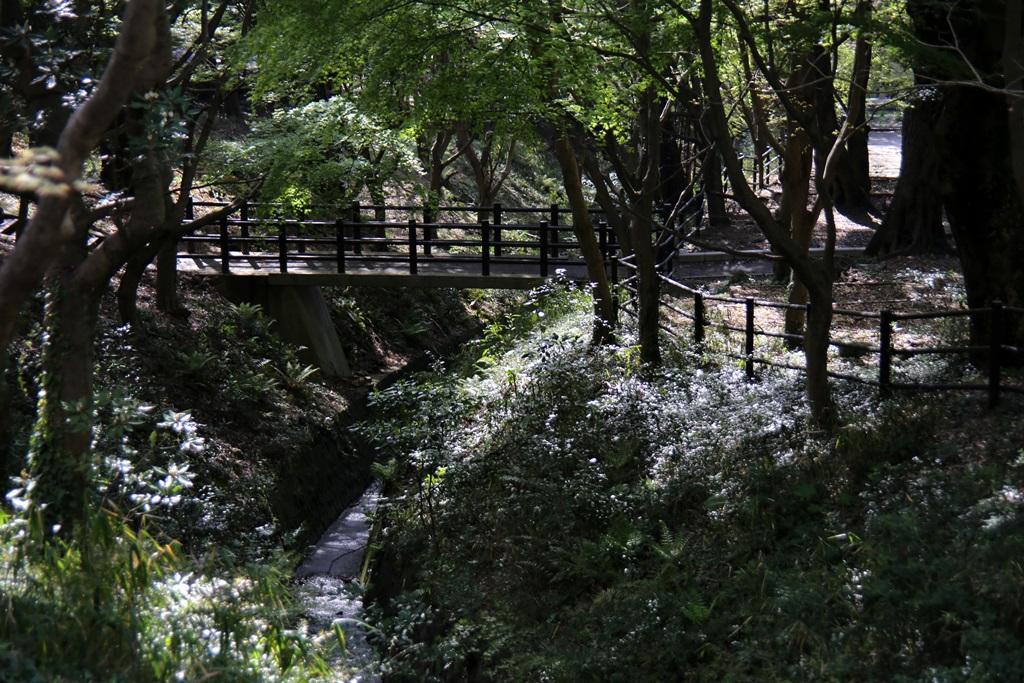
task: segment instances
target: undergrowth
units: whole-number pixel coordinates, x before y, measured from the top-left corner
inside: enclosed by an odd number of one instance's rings
[[[171,534],[175,509],[192,499],[193,475],[181,458],[203,452],[206,443],[189,413],[161,412],[123,397],[101,397],[99,407],[105,429],[97,436],[87,511],[72,529],[45,528],[40,506],[33,500],[34,481],[26,476],[6,495],[11,511],[0,515],[0,681],[187,681],[212,679],[230,681],[307,681],[328,674],[320,654],[329,643],[317,643],[300,629],[290,590],[290,559],[280,553],[257,564],[240,561],[228,551],[211,548],[202,556],[188,556]]]
[[[528,316],[493,331],[469,370],[431,373],[393,387],[375,398],[381,419],[367,426],[392,493],[380,509],[381,544],[371,616],[385,671],[393,680],[1004,681],[1024,677],[1024,579],[1018,558],[1024,548],[1024,451],[1012,407],[992,416],[973,415],[978,432],[959,430],[958,417],[977,408],[961,399],[879,401],[865,389],[838,388],[846,427],[834,438],[809,430],[801,383],[793,372],[769,373],[749,384],[738,367],[712,367],[683,347],[662,370],[639,367],[635,347],[588,348],[586,303],[574,294],[551,294]]]

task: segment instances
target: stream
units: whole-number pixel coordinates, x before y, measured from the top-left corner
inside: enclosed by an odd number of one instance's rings
[[[379,482],[375,482],[364,493],[360,499],[342,513],[322,536],[307,559],[297,568],[295,576],[299,583],[299,596],[312,632],[331,631],[336,623],[343,629],[347,644],[347,657],[340,656],[328,663],[344,676],[340,679],[354,683],[375,683],[381,680],[374,670],[377,655],[367,641],[363,620],[363,604],[360,592],[360,577],[371,532],[371,517],[380,498],[381,488]]]

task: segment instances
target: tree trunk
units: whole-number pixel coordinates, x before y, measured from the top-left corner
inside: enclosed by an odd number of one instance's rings
[[[837,418],[828,375],[828,353],[832,315],[832,291],[830,286],[826,289],[811,292],[804,341],[804,350],[806,366],[806,379],[805,386],[812,413],[812,418],[818,426],[828,429],[834,427]]]
[[[179,230],[163,239],[156,256],[157,267],[156,286],[156,306],[161,312],[179,315],[186,313],[186,310],[179,300],[178,292],[177,250],[181,235]]]
[[[0,94],[0,158],[9,158],[13,156],[13,138],[15,130],[15,112],[14,107],[9,96],[5,94]]]
[[[728,226],[730,222],[726,206],[724,186],[722,176],[723,171],[720,157],[717,147],[713,144],[707,155],[704,166],[704,179],[709,223],[713,226]]]
[[[808,209],[812,171],[812,157],[809,138],[799,126],[790,123],[789,134],[785,143],[782,182],[783,195],[780,210],[780,218],[787,224],[789,233],[802,253],[808,253],[814,229],[817,222],[818,212]],[[789,279],[788,303],[803,306],[809,302],[809,294],[805,285],[791,268],[776,268],[777,276]],[[786,309],[784,331],[788,335],[800,335],[804,333],[805,321],[805,309]],[[794,349],[802,346],[801,341],[794,338],[788,338],[783,341],[787,348]]]
[[[611,291],[606,272],[604,260],[597,241],[589,211],[583,191],[580,173],[575,153],[566,135],[556,131],[553,142],[553,150],[562,172],[565,189],[573,216],[573,228],[587,267],[589,281],[593,284],[596,309],[595,324],[592,340],[595,345],[613,343],[614,311]]]
[[[160,248],[159,237],[152,241],[141,251],[131,257],[126,265],[121,277],[117,292],[117,299],[119,315],[123,323],[130,326],[133,332],[139,333],[143,332],[137,304],[138,292],[145,271],[149,264],[156,256]]]
[[[917,99],[905,113],[902,126],[902,156],[900,173],[892,203],[881,225],[872,238],[866,250],[867,255],[883,257],[909,255],[949,253],[942,221],[941,185],[939,152],[937,148],[935,126],[942,109],[942,103],[938,97]]]
[[[659,278],[656,266],[655,254],[652,243],[651,217],[649,208],[638,207],[631,221],[631,231],[638,276],[637,282],[638,294],[638,328],[641,350],[641,360],[648,365],[658,365],[661,361],[659,337],[660,331],[660,307]]]
[[[675,206],[683,194],[689,189],[688,174],[683,163],[683,152],[685,144],[680,134],[678,122],[683,118],[673,106],[673,115],[669,116],[661,125],[659,158],[660,160],[659,175],[662,179],[659,195],[662,205]],[[666,102],[662,101],[659,106],[664,107]]]
[[[657,269],[658,257],[655,252],[653,243],[656,238],[654,217],[652,210],[660,184],[660,108],[653,88],[648,88],[643,97],[639,120],[639,131],[642,148],[637,176],[641,178],[640,191],[631,210],[631,232],[638,269],[638,295],[639,313],[638,328],[641,346],[641,360],[648,365],[659,365],[661,361],[659,337],[660,331],[660,278]]]
[[[848,159],[849,183],[861,194],[866,197],[870,206],[871,185],[868,144],[869,140],[869,130],[866,118],[866,105],[872,58],[872,43],[863,28],[858,33],[855,45],[853,72],[848,94],[847,113],[852,130],[846,142],[846,151]],[[867,0],[858,0],[857,13],[864,19],[870,19],[871,3]]]
[[[964,274],[968,305],[972,307],[985,307],[997,299],[1010,306],[1024,307],[1024,230],[1021,225],[1024,206],[1018,193],[1007,151],[1010,137],[1005,96],[967,87],[953,87],[946,92],[944,110],[937,127],[938,134],[946,143],[942,161],[947,212]],[[1006,345],[1024,346],[1024,316],[1008,316]],[[971,328],[971,345],[986,345],[989,339],[989,326],[983,317],[973,317]]]
[[[944,202],[964,275],[968,306],[985,307],[997,299],[1011,306],[1024,307],[1024,231],[1021,227],[1024,203],[1014,171],[1013,144],[1018,131],[1010,129],[1014,111],[1008,112],[1007,92],[993,92],[976,85],[955,85],[948,83],[941,86],[943,108],[936,125]],[[939,7],[923,0],[908,1],[907,10],[913,20],[915,35],[927,44],[950,44],[955,40],[963,58],[980,74],[1001,74],[1013,81],[1014,71],[1004,71],[1015,41],[1007,33],[1024,30],[1022,26],[1008,27],[991,17],[1020,20],[1018,0],[979,0],[968,7],[955,4]],[[946,81],[962,81],[973,77],[964,64],[945,62],[932,68],[928,76]],[[1008,316],[1004,344],[1024,346],[1024,316]],[[971,322],[971,345],[988,345],[990,326],[984,316],[975,316]]]
[[[1007,0],[1004,43],[1003,48],[1003,64],[1005,75],[1005,83],[1007,90],[1008,118],[1011,144],[1010,155],[1019,198],[1024,205],[1024,2],[1020,0]]]
[[[595,155],[584,147],[581,151],[581,159],[585,171],[595,188],[595,201],[604,212],[605,218],[614,231],[620,252],[627,255],[632,253],[632,239],[630,233],[629,219],[609,190],[609,180],[607,175],[603,173]]]
[[[65,269],[53,275],[47,296],[46,313],[47,340],[43,352],[43,376],[36,424],[29,456],[29,472],[36,484],[31,497],[34,506],[41,511],[46,530],[56,523],[69,529],[81,520],[85,510],[90,464],[88,457],[91,441],[93,339],[99,307],[99,297],[96,293],[78,288],[72,281],[72,270]]]
[[[809,318],[805,342],[805,356],[808,368],[806,388],[815,422],[825,428],[833,428],[835,415],[827,372],[827,353],[832,307],[834,228],[832,216],[828,214],[830,226],[825,257],[820,261],[813,259],[796,244],[783,225],[757,196],[744,176],[741,162],[731,146],[732,136],[724,104],[721,98],[722,87],[712,31],[713,0],[700,0],[700,14],[692,22],[703,68],[705,86],[704,91],[709,95],[708,110],[709,129],[719,145],[736,199],[758,225],[773,247],[786,259],[808,287],[812,309],[819,309]],[[776,94],[789,110],[796,111],[787,88],[776,79],[770,69],[766,74]],[[749,27],[741,26],[742,34],[753,54],[757,43],[747,38]],[[745,18],[737,12],[733,12],[738,20]],[[764,62],[757,53],[754,61]]]
[[[74,112],[61,135],[57,147],[61,159],[60,164],[66,183],[80,179],[83,164],[126,102],[139,86],[159,42],[156,29],[163,11],[161,4],[148,0],[136,0],[129,4],[122,22],[117,44],[99,85],[87,101]],[[6,348],[22,303],[36,290],[43,276],[58,254],[70,199],[66,196],[47,196],[40,200],[37,210],[12,254],[0,264],[0,349]]]

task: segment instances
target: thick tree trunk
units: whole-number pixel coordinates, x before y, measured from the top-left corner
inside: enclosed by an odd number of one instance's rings
[[[939,152],[937,148],[935,126],[942,109],[942,104],[938,97],[920,98],[905,112],[902,127],[902,157],[900,174],[892,203],[881,225],[874,235],[866,250],[867,255],[885,257],[899,255],[949,253],[942,221],[941,185]]]
[[[940,138],[945,140],[945,153],[942,159],[945,180],[947,212],[963,270],[968,303],[972,307],[985,307],[997,299],[1010,306],[1024,307],[1024,231],[1021,221],[1024,210],[1007,152],[1010,138],[1005,96],[967,87],[955,87],[946,91],[944,111],[936,128]],[[1006,344],[1024,346],[1024,316],[1008,316]],[[985,345],[989,339],[989,325],[982,317],[974,317],[971,328],[972,345]]]
[[[991,91],[979,85],[945,85],[940,86],[943,108],[936,124],[944,203],[961,261],[969,307],[985,307],[997,299],[1011,306],[1024,307],[1024,230],[1021,226],[1024,202],[1014,170],[1014,142],[1019,131],[1011,130],[1013,110],[1008,111],[1007,92]],[[907,4],[917,38],[928,44],[951,44],[955,41],[964,59],[980,74],[1001,74],[1011,82],[1015,76],[1012,68],[1006,71],[1006,61],[1013,58],[1015,38],[1008,33],[1023,31],[1017,0],[979,0],[966,6],[954,2],[947,6],[916,0]],[[966,65],[953,62],[934,66],[928,75],[940,81],[969,81],[973,75]],[[1008,316],[1004,344],[1024,346],[1024,316]],[[991,326],[984,317],[976,315],[971,324],[971,345],[987,345]],[[991,17],[1017,20],[1018,26],[1009,27]]]
[[[179,315],[187,312],[178,296],[178,285],[177,254],[180,237],[180,231],[176,231],[172,234],[165,236],[160,245],[156,257],[157,268],[156,285],[156,306],[161,312]]]
[[[122,322],[132,327],[133,332],[140,333],[144,332],[138,312],[138,291],[147,268],[155,259],[157,263],[156,286],[156,308],[163,312],[177,315],[185,312],[179,301],[177,289],[177,249],[180,236],[180,232],[165,229],[138,252],[129,259],[122,273],[117,292],[118,311]]]
[[[587,266],[588,278],[594,286],[594,295],[597,312],[593,334],[593,344],[605,344],[613,342],[614,312],[611,293],[604,262],[595,234],[587,203],[583,191],[580,173],[575,153],[566,135],[555,132],[553,150],[562,172],[564,185],[573,216],[574,232]]]
[[[119,315],[123,323],[130,326],[133,332],[142,333],[143,329],[138,311],[137,301],[139,288],[146,269],[151,261],[155,258],[160,248],[160,241],[157,237],[141,251],[130,258],[121,276],[117,292],[117,299]]]
[[[35,483],[31,498],[33,504],[41,513],[47,529],[58,523],[68,529],[81,520],[86,506],[90,464],[88,457],[91,441],[93,340],[99,308],[99,295],[73,285],[71,270],[63,270],[52,277],[47,297],[46,324],[48,335],[43,352],[44,371],[33,441],[29,456],[29,472]]]

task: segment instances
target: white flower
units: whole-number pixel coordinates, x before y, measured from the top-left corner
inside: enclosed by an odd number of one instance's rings
[[[173,433],[190,436],[195,433],[198,426],[193,420],[192,415],[187,412],[175,412],[169,411],[164,414],[164,420],[156,425],[158,428],[171,430]]]

